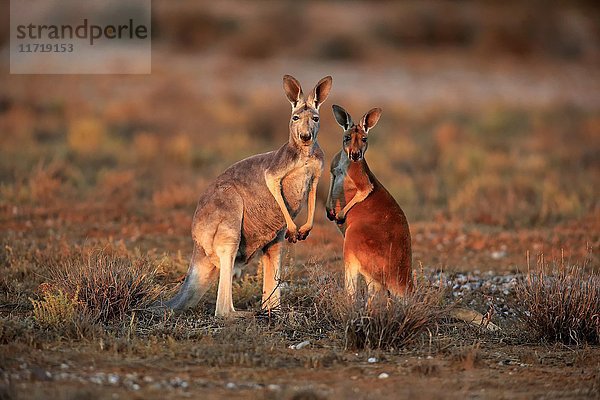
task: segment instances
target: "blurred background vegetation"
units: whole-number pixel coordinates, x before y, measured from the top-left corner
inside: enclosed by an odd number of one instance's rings
[[[330,104],[340,103],[357,118],[374,105],[384,108],[383,117],[373,132],[367,159],[375,173],[396,198],[412,222],[446,220],[508,228],[546,226],[567,221],[589,220],[598,228],[600,188],[600,12],[595,1],[405,1],[401,2],[283,1],[227,1],[211,2],[154,0],[153,5],[153,71],[151,75],[69,76],[10,76],[4,64],[0,85],[0,210],[11,229],[21,230],[28,216],[38,212],[55,214],[88,207],[97,210],[99,224],[113,211],[113,218],[181,211],[190,221],[197,197],[204,187],[231,163],[253,154],[274,149],[286,142],[289,108],[280,84],[284,72],[298,77],[307,92],[324,75],[334,76],[332,95],[323,107],[320,140],[328,162],[341,146],[341,132],[330,114]],[[328,173],[320,183],[320,202],[325,201]],[[0,42],[7,45],[8,24],[2,24]],[[187,223],[176,232],[188,232]]]

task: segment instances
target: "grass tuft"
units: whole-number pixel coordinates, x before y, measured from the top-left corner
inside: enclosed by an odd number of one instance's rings
[[[395,298],[384,295],[376,295],[370,298],[364,294],[357,296],[356,301],[349,298],[343,299],[331,307],[342,330],[346,349],[397,349],[402,348],[414,341],[418,336],[429,328],[434,327],[443,315],[440,293],[437,289],[431,289],[427,288],[402,298]]]
[[[321,335],[339,339],[346,349],[400,349],[413,342],[419,335],[436,326],[439,320],[448,314],[442,306],[443,289],[434,288],[421,281],[417,282],[417,287],[413,293],[402,298],[391,297],[386,294],[369,295],[367,288],[359,290],[355,299],[348,296],[337,278],[319,271],[312,274],[304,284],[286,295],[293,305],[294,312],[287,313],[285,324],[295,332],[319,331]],[[310,336],[305,333],[303,337]]]
[[[74,321],[79,305],[78,301],[79,289],[77,289],[72,297],[67,295],[61,290],[59,290],[55,293],[51,293],[50,291],[46,291],[42,300],[37,300],[30,298],[33,308],[34,319],[42,326],[53,326],[55,327],[68,321]]]
[[[91,315],[94,321],[105,324],[123,320],[126,315],[138,309],[142,309],[155,299],[158,293],[154,281],[156,270],[147,259],[134,259],[123,256],[111,254],[101,250],[95,250],[86,254],[74,256],[59,260],[51,264],[50,271],[49,293],[44,296],[47,304],[79,304],[82,311]],[[38,309],[43,310],[45,306],[38,303]],[[65,302],[59,299],[70,299],[71,303]],[[70,311],[64,307],[58,311]]]
[[[580,345],[584,343],[593,344],[600,344],[600,275],[596,272],[589,272],[583,267],[575,265],[569,267],[564,265],[549,271],[542,264],[537,270],[527,274],[526,278],[516,287],[517,304],[520,304],[520,316],[526,327],[530,329],[538,338],[550,342],[557,342]]]

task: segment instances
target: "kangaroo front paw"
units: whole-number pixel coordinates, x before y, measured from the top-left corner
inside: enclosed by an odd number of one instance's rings
[[[305,240],[308,236],[312,228],[311,226],[307,226],[305,225],[300,228],[297,235],[297,239],[300,240]]]
[[[336,219],[336,215],[334,210],[330,209],[326,209],[326,214],[327,218],[331,221],[334,221]]]
[[[337,224],[341,225],[345,223],[346,217],[344,214],[340,213],[339,213],[335,216],[335,220]]]
[[[293,228],[288,228],[285,234],[285,239],[286,239],[291,243],[296,243],[298,239],[298,232],[295,227]]]

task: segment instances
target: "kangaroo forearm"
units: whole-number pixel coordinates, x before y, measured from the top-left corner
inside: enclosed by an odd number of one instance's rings
[[[342,213],[345,216],[352,207],[357,204],[365,200],[372,191],[374,187],[370,186],[367,190],[357,191],[356,193],[347,205],[343,208]]]
[[[334,209],[335,203],[334,205],[333,198],[334,183],[335,177],[331,174],[329,189],[327,198],[326,203],[326,207],[329,209]]]
[[[275,199],[283,214],[285,220],[288,227],[291,227],[295,225],[291,216],[285,204],[281,190],[281,179],[265,174],[265,178],[267,186],[269,190]]]
[[[307,223],[305,223],[309,226],[312,226],[314,221],[314,217],[316,204],[316,196],[318,180],[318,177],[316,177],[313,182],[309,193],[308,204],[308,214]]]

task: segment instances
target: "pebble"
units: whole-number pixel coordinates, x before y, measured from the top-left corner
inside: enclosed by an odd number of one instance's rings
[[[482,272],[478,270],[465,273],[446,274],[438,272],[430,275],[429,279],[433,286],[443,285],[452,289],[454,297],[468,296],[469,304],[484,306],[493,305],[498,316],[509,317],[513,316],[517,313],[508,306],[506,299],[512,296],[519,281],[523,279],[522,275],[515,274],[495,275],[493,271]],[[155,381],[151,376],[140,376],[136,374],[125,374],[94,372],[94,367],[90,366],[84,370],[90,371],[90,375],[82,376],[70,372],[70,365],[62,362],[59,366],[59,371],[53,374],[49,371],[38,367],[32,367],[23,362],[19,366],[22,372],[14,375],[14,380],[27,379],[34,379],[40,381],[75,381],[83,383],[92,383],[100,385],[122,386],[134,391],[139,391],[143,385],[153,390],[178,389],[176,388],[187,389],[191,385],[178,376],[169,380]],[[289,346],[290,349],[300,350],[312,344],[309,339]],[[515,362],[511,360],[500,360],[499,365],[516,365],[527,368],[527,364]],[[268,384],[265,389],[274,392],[282,391],[282,387],[277,384]],[[225,387],[231,390],[245,387],[243,383],[239,384],[228,382]],[[193,384],[205,387],[210,385],[209,381],[196,379]],[[483,298],[486,304],[480,304],[477,300],[472,300],[474,291],[478,297]],[[367,362],[371,364],[380,362],[376,357],[368,357]],[[378,375],[379,380],[389,378],[389,374],[384,372]],[[506,252],[503,250],[494,256],[495,252],[491,253],[493,257],[504,257]],[[263,387],[265,386],[253,384],[247,387]],[[431,355],[426,359],[433,359]],[[358,379],[354,375],[351,379]],[[358,353],[354,354],[359,357]]]
[[[172,378],[169,383],[170,385],[171,386],[175,388],[179,387],[185,389],[189,387],[189,383],[181,378],[179,377],[174,377],[176,378]]]
[[[469,300],[472,296],[472,292],[477,295],[480,293],[489,297],[486,304],[478,304],[477,300],[473,299],[468,303],[471,306],[488,306],[493,305],[498,315],[505,317],[514,317],[517,311],[507,306],[507,299],[513,296],[517,285],[522,275],[513,274],[497,275],[492,271],[482,272],[478,270],[465,273],[447,274],[437,272],[429,276],[430,281],[434,287],[439,287],[441,282],[441,284],[452,289],[452,296],[457,299],[469,295]]]
[[[289,346],[290,349],[294,349],[299,350],[311,344],[309,340],[305,340],[305,341],[292,345]]]
[[[493,251],[491,254],[491,258],[495,260],[498,260],[503,258],[507,256],[507,252],[505,251]]]

